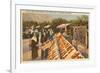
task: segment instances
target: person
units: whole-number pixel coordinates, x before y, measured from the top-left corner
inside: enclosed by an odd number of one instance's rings
[[[33,36],[31,41],[32,43],[31,42],[32,52],[32,60],[36,59],[38,56],[38,47],[36,46],[37,44],[37,39]]]
[[[77,49],[75,50],[79,50],[77,48],[77,41],[76,40],[72,40],[72,45]]]

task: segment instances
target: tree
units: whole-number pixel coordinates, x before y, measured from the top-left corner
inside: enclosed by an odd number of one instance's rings
[[[52,22],[52,28],[54,28],[58,25],[66,23],[67,23],[69,22],[65,19],[59,18],[55,19],[53,19]]]
[[[80,25],[85,26],[89,27],[88,26],[88,16],[86,15],[81,15],[83,16],[78,16],[77,19],[73,20],[70,21],[70,24],[71,22],[73,26],[82,26]]]

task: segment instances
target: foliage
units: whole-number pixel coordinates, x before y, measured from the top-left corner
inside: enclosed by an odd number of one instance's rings
[[[84,26],[88,26],[88,16],[87,15],[83,15],[79,17],[78,16],[76,20],[71,20],[70,23],[74,26],[82,26],[80,25]]]
[[[45,26],[50,25],[50,28],[52,28],[54,32],[55,31],[58,29],[55,27],[61,24],[71,23],[70,24],[68,28],[68,32],[71,36],[72,34],[72,30],[71,26],[87,26],[88,29],[88,16],[86,15],[81,15],[83,16],[78,16],[77,19],[74,19],[69,21],[65,19],[59,18],[53,19],[51,22],[47,21],[42,22],[32,21],[23,21],[23,32],[24,32],[28,29],[32,26],[33,26],[35,30],[38,25],[40,27],[38,28],[40,32],[42,29],[44,29]],[[26,37],[28,37],[26,36],[30,34],[26,34],[24,33],[23,36]]]

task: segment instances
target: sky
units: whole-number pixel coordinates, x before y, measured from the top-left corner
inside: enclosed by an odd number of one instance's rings
[[[42,22],[45,21],[50,21],[56,18],[62,18],[68,20],[78,19],[76,18],[79,17],[83,15],[87,15],[90,13],[86,13],[82,12],[84,13],[80,12],[75,13],[77,12],[68,12],[54,11],[43,11],[29,10],[22,10],[20,11],[24,14],[22,14],[23,16],[22,17],[24,21],[33,21],[31,20],[36,21]]]

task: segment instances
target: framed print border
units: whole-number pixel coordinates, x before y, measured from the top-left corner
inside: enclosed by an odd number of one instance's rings
[[[80,67],[81,64],[82,67],[93,66],[95,65],[95,51],[96,51],[94,47],[95,47],[95,31],[94,33],[95,27],[95,7],[91,6],[86,6],[82,5],[84,6],[75,5],[71,4],[73,5],[68,4],[67,6],[67,4],[61,5],[60,4],[56,5],[48,4],[49,5],[43,4],[42,5],[37,3],[38,4],[30,3],[30,2],[26,4],[21,4],[16,2],[12,2],[11,5],[11,10],[10,15],[11,13],[11,19],[10,17],[11,21],[11,73],[23,71],[25,70],[26,71],[32,71],[34,68],[34,70],[51,68],[52,69],[56,69],[57,66],[58,70],[60,68],[62,69],[66,67],[66,68],[69,67]],[[20,35],[21,31],[21,27],[20,23],[21,25],[21,20],[20,9],[28,9],[41,10],[56,11],[74,11],[78,12],[78,10],[85,12],[89,12],[89,27],[90,26],[89,33],[90,31],[89,36],[90,34],[89,38],[89,42],[91,42],[90,46],[92,49],[91,51],[90,49],[89,55],[91,55],[89,59],[90,60],[78,61],[77,62],[72,60],[73,61],[66,61],[68,62],[67,65],[65,61],[63,61],[55,62],[55,61],[51,63],[51,62],[48,61],[44,62],[45,61],[41,62],[37,62],[33,61],[35,62],[34,65],[34,67],[32,63],[33,63],[33,62],[25,64],[21,63],[20,62],[20,57],[21,49],[20,51],[21,45],[20,46],[21,42],[20,39],[21,33]],[[49,67],[46,66],[48,65]],[[91,24],[91,27],[90,25]]]

